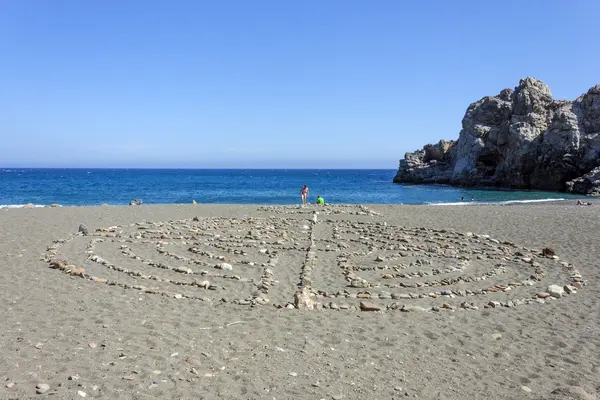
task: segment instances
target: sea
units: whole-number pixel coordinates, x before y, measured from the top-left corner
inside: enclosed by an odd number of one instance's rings
[[[329,204],[415,204],[438,205],[467,205],[496,204],[500,205],[573,199],[582,197],[563,193],[476,189],[434,185],[393,184],[392,180],[397,170],[255,169],[46,169],[0,168],[0,207],[20,207],[30,203],[40,207],[58,203],[63,206],[126,205],[132,200],[142,200],[143,204],[188,204],[193,202],[215,204],[300,204],[299,191],[304,184],[309,186],[309,201],[314,202],[318,194]]]

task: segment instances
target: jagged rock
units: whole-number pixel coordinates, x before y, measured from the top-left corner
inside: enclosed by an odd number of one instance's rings
[[[85,236],[89,235],[88,234],[88,230],[87,228],[84,224],[80,224],[78,230],[78,232],[82,233]]]
[[[538,189],[600,195],[600,84],[594,87],[574,101],[553,100],[549,87],[533,77],[521,80],[516,90],[506,89],[495,96],[485,97],[469,106],[463,119],[458,141],[441,141],[435,145],[427,145],[421,150],[406,154],[394,179],[396,183],[443,183],[459,185],[493,186],[520,189]]]
[[[310,294],[310,290],[308,287],[304,287],[300,292],[295,293],[294,298],[295,307],[298,309],[312,310],[315,309],[315,303],[312,299]]]
[[[588,173],[578,178],[576,178],[566,183],[566,191],[574,193],[585,193],[593,195],[600,195],[600,167],[596,167]]]

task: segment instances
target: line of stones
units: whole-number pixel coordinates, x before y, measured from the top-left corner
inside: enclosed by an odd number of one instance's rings
[[[260,293],[255,296],[250,300],[246,299],[237,299],[233,302],[241,305],[256,304],[266,305],[270,300],[266,297],[270,286],[275,282],[273,273],[273,269],[277,264],[276,252],[269,252],[269,261],[263,265],[263,270],[258,287]],[[248,278],[242,278],[238,275],[216,274],[207,271],[197,272],[193,271],[189,268],[181,267],[171,267],[164,264],[146,260],[138,256],[127,246],[121,246],[123,254],[140,261],[147,265],[164,269],[168,269],[180,273],[201,275],[215,278],[232,279],[245,282],[253,283],[255,280]],[[156,245],[156,249],[160,253],[188,263],[198,264],[221,269],[227,269],[223,266],[231,264],[225,263],[213,265],[200,260],[192,259],[169,252],[164,248],[168,243],[160,240]],[[199,286],[197,282],[190,283],[186,282],[178,282],[170,280],[173,284],[180,285],[205,287],[207,289],[215,290],[214,285],[209,285],[208,281],[204,281]],[[208,252],[200,251],[196,248],[189,248],[191,252],[222,261],[226,261],[224,256],[216,256]],[[232,262],[242,264],[254,265],[254,263],[244,260],[233,261],[226,260]],[[247,253],[242,254],[247,256]],[[169,282],[169,280],[162,280]]]
[[[236,299],[232,302],[242,305],[257,304],[263,305],[268,303],[269,301],[266,295],[270,286],[274,283],[273,270],[277,263],[276,253],[272,253],[267,263],[264,263],[263,273],[261,276],[261,282],[258,286],[260,293],[250,299]],[[196,272],[184,267],[174,267],[144,259],[138,256],[127,246],[121,246],[122,253],[147,265],[180,273],[200,275],[216,278],[231,279],[250,283],[254,283],[254,279],[247,278],[243,278],[237,275],[220,274],[216,274],[206,271]],[[169,244],[163,241],[159,241],[156,245],[156,248],[159,253],[190,263],[212,266],[215,268],[225,269],[223,265],[231,265],[226,263],[214,265],[198,260],[192,259],[174,254],[169,252],[163,247]],[[167,279],[162,279],[162,281],[177,285],[190,286],[196,286],[211,290],[215,290],[219,288],[211,284],[207,281],[199,282],[184,282]],[[222,261],[226,259],[221,256],[215,256],[206,252],[199,251],[195,253]],[[154,277],[141,275],[134,271],[135,276],[139,276],[144,279],[161,280]],[[255,264],[244,260],[235,262],[243,264]],[[193,252],[192,249],[188,249]]]
[[[490,292],[509,292],[513,287],[525,285],[530,286],[534,285],[534,281],[538,281],[543,278],[544,272],[540,264],[533,261],[532,259],[524,257],[522,253],[516,252],[515,257],[526,263],[533,265],[535,268],[535,274],[530,277],[530,279],[522,282],[511,282],[507,285],[498,284],[487,289],[482,289],[478,291],[444,290],[437,292],[417,295],[411,294],[380,294],[378,298],[385,299],[393,298],[400,299],[433,297],[436,298],[442,296],[450,297],[467,295],[472,296],[480,294],[485,295]],[[484,307],[512,307],[533,302],[545,302],[537,295],[532,299],[510,300],[504,303],[495,301],[491,301]],[[568,293],[575,293],[577,288],[580,288],[583,283],[579,272],[575,271],[570,277],[572,282],[575,286],[566,285],[564,290]],[[322,292],[317,293],[321,297],[355,297],[347,291],[341,292],[333,295]],[[505,267],[501,266],[479,278],[484,280],[501,272],[506,272]],[[472,303],[463,302],[459,309],[474,310],[480,309]],[[401,309],[404,311],[412,311],[421,309],[421,307],[410,306],[404,305]],[[328,308],[339,309],[356,309],[356,307],[340,307],[331,302]],[[367,292],[356,295],[357,298],[371,299],[372,295]],[[478,235],[478,237],[492,241],[492,243],[499,244],[500,242],[494,239],[490,239],[488,235]],[[395,303],[387,307],[387,309],[394,310],[399,308],[399,304]],[[455,307],[445,303],[441,309],[457,309]],[[564,267],[570,270],[574,270],[573,266],[566,263],[561,263]],[[508,241],[503,244],[516,248],[516,246]],[[430,310],[437,311],[441,308],[433,306]],[[349,265],[340,265],[345,270]],[[370,310],[372,305],[362,308]],[[532,249],[524,248],[524,250],[533,251]],[[465,236],[473,236],[473,234],[465,234]],[[348,261],[341,256],[342,261]],[[547,295],[543,298],[549,298],[550,294]],[[557,261],[558,257],[552,257]],[[323,308],[327,308],[326,304]]]
[[[154,294],[158,294],[167,297],[173,297],[177,299],[186,298],[194,300],[207,301],[212,300],[203,297],[187,295],[188,294],[172,294],[165,291],[157,291],[141,285],[131,285],[110,279],[87,275],[83,267],[78,268],[69,264],[64,260],[55,259],[58,249],[63,245],[81,234],[73,234],[69,239],[64,239],[56,240],[53,245],[48,247],[46,254],[41,258],[45,261],[49,263],[51,268],[60,270],[65,273],[73,276],[77,276],[98,283],[121,287],[124,289],[132,289],[139,290],[145,293]],[[94,254],[95,244],[103,241],[103,238],[96,238],[91,240],[87,247],[87,251],[89,259],[108,268],[133,276],[159,281],[164,281],[175,285],[196,286],[208,289],[216,290],[218,288],[206,282],[198,283],[180,282],[172,280],[167,280],[151,276],[146,276],[136,271],[130,271],[124,268],[118,267]],[[242,305],[255,304],[266,304],[267,301],[262,300],[256,301],[256,297],[250,300],[246,299],[237,301],[237,303]],[[108,229],[104,228],[98,232],[111,233],[116,231],[119,227],[112,227]],[[103,233],[97,233],[91,236],[99,236]],[[271,267],[275,264],[271,262]],[[268,280],[271,278],[264,276]]]
[[[319,212],[325,215],[362,215],[381,216],[382,214],[362,205],[329,205],[325,206],[319,206]],[[262,206],[257,209],[260,211],[267,211],[273,214],[306,214],[312,212],[318,212],[313,209],[307,209],[300,205],[296,206]],[[358,209],[358,211],[354,211],[353,209]]]
[[[315,211],[309,227],[310,243],[308,248],[301,268],[300,279],[298,287],[298,291],[294,294],[294,304],[288,304],[287,308],[294,308],[306,310],[313,310],[319,307],[312,298],[317,294],[312,289],[312,272],[315,266],[316,254],[315,228],[318,222],[318,213]]]

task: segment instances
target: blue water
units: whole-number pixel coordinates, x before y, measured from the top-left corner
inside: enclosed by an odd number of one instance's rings
[[[146,204],[191,203],[193,199],[200,203],[253,204],[296,204],[300,203],[299,190],[304,183],[310,187],[309,201],[314,202],[317,195],[322,195],[328,203],[397,204],[416,204],[459,203],[465,204],[498,203],[552,199],[574,199],[579,197],[560,193],[525,191],[509,191],[481,190],[434,185],[401,185],[392,183],[396,170],[207,170],[147,169],[0,169],[0,206],[28,204],[45,205],[56,203],[63,205],[123,205],[134,199],[141,199]]]

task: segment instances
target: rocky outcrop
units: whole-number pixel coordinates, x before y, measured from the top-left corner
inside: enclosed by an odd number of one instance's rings
[[[505,187],[519,189],[532,189],[591,194],[600,194],[600,85],[593,87],[585,94],[574,101],[553,100],[549,87],[534,77],[521,80],[515,90],[505,89],[495,96],[485,97],[469,106],[462,121],[462,128],[457,141],[442,141],[434,145],[427,145],[421,150],[406,154],[394,179],[395,183],[441,183],[457,185]]]

